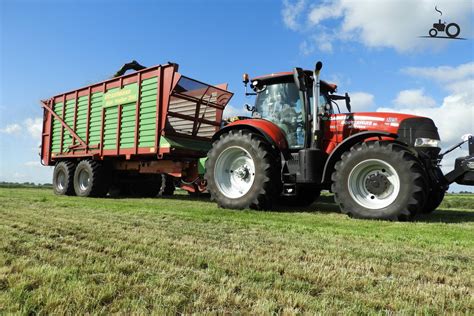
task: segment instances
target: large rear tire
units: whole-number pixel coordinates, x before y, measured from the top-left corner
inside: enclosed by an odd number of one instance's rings
[[[77,196],[86,197],[103,197],[107,194],[109,187],[109,181],[107,172],[107,168],[102,163],[92,160],[83,160],[78,164],[74,174],[74,189]]]
[[[280,191],[281,183],[279,175],[280,166],[279,157],[273,153],[271,148],[265,140],[258,135],[246,130],[234,130],[220,136],[208,154],[205,178],[207,182],[207,187],[211,195],[211,199],[215,200],[220,207],[234,209],[252,208],[257,209],[269,209]]]
[[[53,190],[55,194],[60,195],[68,195],[70,196],[75,195],[74,186],[74,173],[76,166],[73,162],[67,161],[59,161],[55,166],[53,174]]]
[[[425,203],[427,188],[423,177],[424,173],[421,165],[414,155],[407,149],[394,143],[370,142],[355,145],[347,152],[343,154],[340,161],[336,163],[335,170],[332,175],[332,190],[335,195],[335,200],[342,212],[357,218],[392,220],[405,220],[413,218],[422,208]]]

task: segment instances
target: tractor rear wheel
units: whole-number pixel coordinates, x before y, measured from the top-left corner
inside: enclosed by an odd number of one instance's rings
[[[103,197],[107,194],[109,187],[107,169],[102,163],[92,160],[83,160],[78,164],[74,174],[74,189],[77,196],[86,197]]]
[[[332,190],[335,194],[335,200],[342,212],[357,218],[392,220],[405,220],[410,219],[420,211],[425,203],[427,189],[422,166],[416,158],[408,149],[393,143],[383,143],[378,141],[358,144],[352,147],[350,151],[343,154],[340,161],[336,163],[335,170],[332,175]]]
[[[211,199],[215,200],[220,207],[234,209],[252,208],[257,209],[269,209],[280,191],[281,183],[279,175],[279,158],[264,139],[258,135],[246,130],[235,130],[222,135],[214,144],[207,157],[205,178],[207,182],[207,187],[211,195]]]
[[[71,196],[75,194],[74,189],[74,182],[73,184],[74,177],[74,172],[76,167],[75,163],[68,161],[59,161],[55,166],[53,174],[53,189],[55,194],[60,195],[69,195]]]

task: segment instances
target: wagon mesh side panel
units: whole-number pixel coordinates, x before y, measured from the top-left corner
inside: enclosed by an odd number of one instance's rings
[[[139,130],[138,147],[154,147],[155,143],[156,125],[156,118],[157,96],[157,84],[158,80],[156,76],[151,78],[141,81],[140,111],[139,109]]]
[[[136,106],[135,108],[136,103],[135,102],[131,103],[125,104],[122,107],[121,120],[120,143],[120,148],[130,148],[134,147],[134,143],[135,121],[135,114]]]
[[[73,127],[74,121],[74,109],[76,101],[75,97],[74,99],[66,100],[64,119],[65,122],[68,126]],[[72,138],[68,130],[64,129],[63,134],[63,152],[69,152],[68,147],[72,145]]]
[[[90,120],[89,133],[89,137],[88,144],[92,146],[97,146],[100,142],[101,117],[102,110],[103,98],[103,92],[97,92],[92,94],[91,101]]]
[[[199,116],[199,118],[203,118],[210,121],[216,121],[217,123],[217,109],[215,108],[203,105],[200,109]],[[199,125],[199,130],[198,128],[197,136],[209,138],[213,138],[212,137],[216,131],[216,126],[211,125],[203,123]]]
[[[87,117],[87,111],[89,96],[82,96],[78,98],[77,115],[76,124],[76,128],[75,132],[81,139],[85,140],[86,135]]]
[[[103,139],[103,148],[107,150],[108,149],[112,149],[116,148],[117,135],[118,113],[118,107],[116,106],[104,108],[105,112],[104,126]],[[106,91],[108,92],[118,91],[118,88],[113,88]]]
[[[180,114],[187,115],[194,117],[195,116],[196,104],[195,102],[179,98],[172,96],[170,99],[168,111],[175,112]],[[169,116],[168,117],[166,129],[179,134],[192,135],[194,121],[177,117]]]
[[[52,138],[51,147],[51,152],[57,154],[60,152],[61,132],[61,123],[57,120],[53,118]],[[62,117],[62,112],[63,104],[64,103],[60,102],[59,103],[55,103],[53,107],[53,111],[59,116]]]
[[[174,89],[169,102],[166,132],[178,135],[195,136],[210,140],[219,127],[223,109],[232,95],[227,91],[198,81],[184,76],[182,76]]]

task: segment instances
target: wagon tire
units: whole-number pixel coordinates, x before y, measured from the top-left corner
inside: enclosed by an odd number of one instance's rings
[[[175,188],[174,178],[171,176],[166,174],[162,174],[160,175],[161,177],[160,186],[158,194],[160,196],[171,196],[174,194]]]
[[[205,178],[207,182],[207,188],[211,195],[211,199],[216,201],[219,207],[233,209],[244,209],[248,208],[259,209],[270,209],[280,190],[281,182],[279,174],[279,157],[262,137],[247,130],[234,130],[220,136],[218,140],[214,142],[207,158]]]
[[[74,173],[76,166],[74,162],[68,161],[62,161],[57,163],[54,169],[53,176],[53,190],[55,194],[60,195],[66,195],[71,196],[75,195],[74,184]]]
[[[92,160],[82,160],[77,166],[74,175],[74,189],[77,196],[86,197],[104,197],[107,193],[109,189],[109,179],[107,167],[103,164],[99,162]]]
[[[390,220],[410,220],[421,211],[425,204],[427,193],[426,181],[424,177],[424,171],[419,161],[407,148],[394,143],[377,142],[358,143],[342,155],[341,160],[337,162],[331,179],[333,183],[331,189],[334,193],[335,200],[342,212],[356,218]]]

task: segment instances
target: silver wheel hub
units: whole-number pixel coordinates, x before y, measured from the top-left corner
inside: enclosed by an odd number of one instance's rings
[[[90,174],[85,170],[81,170],[79,174],[79,186],[81,190],[81,191],[85,191],[89,188],[90,182]]]
[[[243,180],[247,179],[250,175],[250,171],[248,166],[246,165],[242,165],[244,166],[239,167],[235,172],[238,177],[242,180]]]
[[[349,175],[347,184],[351,197],[360,205],[369,209],[379,209],[387,207],[395,201],[400,191],[400,179],[395,169],[388,163],[382,160],[376,159],[369,159],[361,162],[352,169]]]
[[[56,184],[58,189],[61,190],[63,190],[65,188],[66,184],[66,175],[64,171],[63,170],[59,170],[61,171],[58,171]]]
[[[218,189],[224,195],[229,198],[235,199],[243,196],[248,193],[252,186],[255,178],[255,167],[253,159],[247,150],[238,146],[232,146],[221,152],[216,161],[214,172],[214,179]]]

